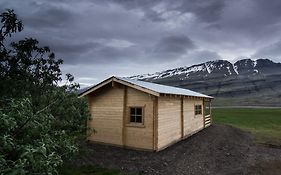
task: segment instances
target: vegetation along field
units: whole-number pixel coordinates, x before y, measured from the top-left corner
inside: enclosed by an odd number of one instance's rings
[[[216,123],[229,124],[236,127],[249,131],[254,135],[257,142],[260,143],[271,144],[281,146],[281,109],[273,108],[275,109],[263,108],[217,108],[213,110],[213,121]]]

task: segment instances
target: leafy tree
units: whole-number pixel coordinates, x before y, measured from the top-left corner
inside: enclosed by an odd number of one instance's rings
[[[64,61],[55,58],[55,54],[51,52],[48,47],[39,47],[39,43],[36,39],[30,38],[7,44],[7,38],[18,32],[23,31],[23,24],[17,17],[13,10],[7,10],[0,15],[1,22],[0,37],[0,174],[57,174],[58,167],[62,165],[63,161],[71,156],[77,151],[76,140],[81,134],[85,133],[86,129],[85,122],[88,117],[87,103],[82,99],[78,99],[74,91],[80,86],[74,82],[74,77],[68,73],[66,76],[66,83],[62,86],[57,85],[62,82],[60,66]]]

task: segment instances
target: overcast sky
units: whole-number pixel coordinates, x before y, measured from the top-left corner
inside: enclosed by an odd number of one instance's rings
[[[13,8],[24,24],[24,31],[15,38],[34,37],[43,45],[48,45],[55,52],[57,57],[64,60],[63,72],[73,74],[78,82],[83,86],[94,84],[111,75],[127,76],[145,73],[151,73],[180,66],[186,66],[211,60],[224,59],[232,62],[240,58],[248,57],[253,59],[262,58],[268,58],[281,63],[281,0],[98,0],[1,0],[0,9]]]

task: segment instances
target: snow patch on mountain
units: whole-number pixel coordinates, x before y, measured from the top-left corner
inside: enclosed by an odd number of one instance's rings
[[[216,61],[208,61],[210,62],[206,62],[205,65],[206,69],[209,74],[215,69],[215,65],[213,63]]]
[[[228,61],[224,60],[220,60],[210,61],[200,64],[191,66],[190,67],[186,66],[159,72],[152,74],[147,74],[131,76],[130,78],[135,79],[143,80],[152,81],[159,79],[169,78],[171,77],[176,79],[183,80],[190,78],[196,78],[200,77],[204,78],[211,77],[217,77],[221,76],[225,77],[242,76],[253,74],[259,74],[265,71],[264,64],[266,66],[273,64],[272,66],[276,68],[276,66],[281,68],[281,63],[275,63],[266,59],[250,60],[252,59],[244,59],[238,61],[233,64]],[[271,70],[267,68],[266,71]]]
[[[229,66],[226,67],[228,70],[229,75],[232,75],[232,71],[231,73],[230,68]]]
[[[254,63],[254,69],[257,65],[257,61],[256,60],[252,63]]]
[[[189,67],[185,66],[186,67],[181,67],[164,71],[160,72],[157,72],[153,74],[145,74],[132,76],[129,78],[134,79],[149,79],[153,80],[161,78],[168,78],[177,75],[185,75],[185,77],[189,77],[189,76],[192,72],[193,74],[199,72],[206,72],[206,77],[209,73],[210,74],[216,69],[221,69],[226,65],[223,63],[219,63],[222,61],[220,60],[216,60],[214,61],[210,61],[202,64],[194,65]],[[233,74],[232,73],[229,66],[228,68],[227,66],[229,75]],[[181,79],[183,79],[182,77]]]
[[[210,68],[207,64],[206,62],[205,64],[204,64],[206,68],[208,73],[210,74],[211,72]]]
[[[239,67],[233,64],[233,68],[236,74],[239,75],[238,68]]]

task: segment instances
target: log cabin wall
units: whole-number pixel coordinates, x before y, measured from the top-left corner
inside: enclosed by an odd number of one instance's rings
[[[158,148],[159,150],[163,149],[168,146],[172,143],[177,141],[177,140],[181,139],[181,101],[180,97],[170,96],[160,96],[158,100]]]
[[[183,107],[184,125],[184,137],[186,137],[195,133],[204,128],[203,109],[203,101],[202,99],[194,98],[184,98],[183,101]],[[202,114],[198,115],[195,115],[195,105],[201,105],[202,107]]]
[[[123,86],[116,86],[112,87],[110,83],[102,88],[88,95],[89,106],[91,115],[91,119],[87,123],[89,128],[94,128],[96,131],[96,133],[92,133],[88,138],[88,140],[98,142],[116,145],[122,145],[122,137],[123,115],[123,101],[124,91]]]
[[[153,150],[153,113],[154,115],[153,109],[154,105],[153,104],[153,96],[135,89],[131,88],[128,87],[127,92],[127,103],[126,112],[125,139],[126,137],[125,145],[129,147],[145,149],[149,150]],[[143,123],[144,124],[140,125],[133,124],[129,122],[130,112],[130,107],[142,107],[143,109]]]
[[[122,146],[133,148],[148,150],[153,150],[154,137],[153,130],[154,105],[153,96],[135,89],[127,87],[118,83],[109,84],[98,90],[88,95],[88,99],[90,108],[91,118],[87,123],[88,127],[96,129],[96,133],[91,134],[88,138],[88,140],[96,142]],[[137,125],[130,123],[129,116],[130,118],[130,107],[143,107],[143,125]],[[126,90],[123,89],[126,87]]]
[[[204,128],[203,107],[203,98],[186,97],[182,97],[176,96],[169,95],[165,96],[159,96],[158,115],[158,151],[163,149],[174,143],[191,135],[203,129]],[[195,105],[202,105],[202,114],[195,115]]]

